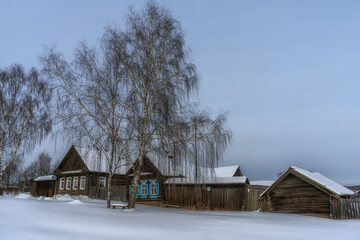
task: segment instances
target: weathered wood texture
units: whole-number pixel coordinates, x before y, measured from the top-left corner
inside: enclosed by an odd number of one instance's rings
[[[238,211],[242,211],[247,210],[247,188],[244,184],[240,185],[173,185],[169,184],[166,188],[166,199],[165,203],[183,208],[201,210],[217,210]]]
[[[291,173],[283,179],[274,189],[262,197],[262,205],[261,210],[265,211],[283,213],[294,213],[318,216],[323,217],[329,217],[330,211],[330,195],[320,190],[314,186],[299,178]]]
[[[261,201],[260,196],[268,187],[267,186],[263,186],[255,185],[257,186],[250,185],[248,188],[247,207],[246,211],[255,211],[260,209],[261,205]]]
[[[124,185],[121,185],[117,186],[112,186],[112,193],[111,200],[122,201],[126,201],[126,186]],[[100,188],[96,186],[90,186],[89,188],[88,197],[90,198],[103,199],[107,199],[107,187],[103,188]]]
[[[331,200],[330,209],[330,218],[335,219],[360,219],[360,198],[358,197],[356,198],[352,198],[346,199],[342,198],[340,199],[336,199],[332,198]]]
[[[34,196],[38,196],[51,197],[54,195],[55,185],[55,181],[41,181],[39,182],[33,182],[34,186],[35,185],[32,189],[32,190],[31,194]]]
[[[57,168],[54,173],[54,175],[60,175],[62,172],[67,171],[81,170],[85,172],[89,171],[85,164],[78,153],[76,151],[74,146],[71,147],[71,148],[65,156],[64,158]]]

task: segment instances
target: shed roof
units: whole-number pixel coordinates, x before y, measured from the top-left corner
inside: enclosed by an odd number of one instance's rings
[[[56,180],[56,176],[54,175],[44,175],[46,176],[41,176],[37,177],[34,181],[54,181]]]
[[[216,177],[233,177],[237,171],[240,167],[239,165],[233,165],[231,166],[227,166],[214,168],[214,172]]]
[[[289,169],[283,173],[272,185],[261,194],[261,196],[271,191],[290,173],[292,173],[298,177],[320,189],[324,191],[324,190],[328,192],[332,195],[336,197],[344,196],[348,195],[352,195],[355,193],[349,189],[345,187],[340,184],[333,181],[328,178],[317,172],[312,172],[298,167],[292,166]]]
[[[250,185],[261,186],[268,186],[268,187],[272,185],[274,182],[273,180],[261,180],[259,181],[250,181]]]

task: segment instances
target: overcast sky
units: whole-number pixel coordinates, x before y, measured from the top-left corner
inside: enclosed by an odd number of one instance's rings
[[[292,165],[319,172],[343,184],[360,184],[360,50],[360,1],[289,1],[211,1],[181,0],[175,1],[158,1],[167,7],[180,22],[186,34],[186,42],[192,51],[192,57],[201,76],[201,86],[198,98],[202,105],[217,113],[221,109],[229,112],[229,126],[233,132],[233,142],[224,155],[224,161],[221,165],[241,164],[242,172],[252,180],[275,179],[277,174]],[[56,45],[71,61],[72,51],[82,39],[93,45],[97,45],[106,25],[123,25],[129,6],[141,7],[145,1],[32,1],[0,0],[0,67],[4,68],[14,63],[21,63],[28,69],[33,66],[39,68],[38,57],[42,52],[42,45]],[[35,150],[45,149],[56,158],[62,158],[66,147],[58,140],[56,150],[53,143]]]

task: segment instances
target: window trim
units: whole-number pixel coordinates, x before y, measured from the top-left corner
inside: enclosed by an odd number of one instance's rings
[[[158,197],[159,195],[159,186],[160,188],[158,181],[155,179],[151,180],[150,179],[149,188],[149,196],[152,197]],[[153,195],[153,190],[152,192],[153,188],[155,193]]]
[[[66,190],[71,190],[71,185],[72,177],[66,177]],[[71,179],[70,180],[70,181],[67,180]]]
[[[99,188],[106,188],[106,177],[104,176],[100,176],[99,179]],[[105,186],[101,186],[102,179],[103,179],[104,185]]]
[[[142,181],[140,187],[141,185],[140,189],[141,187],[141,197],[147,197],[148,195],[148,185],[147,181]],[[145,194],[143,194],[143,191],[145,191]]]
[[[79,181],[79,177],[78,176],[74,176],[73,178],[72,187],[73,190],[78,190]]]
[[[60,179],[59,186],[59,190],[64,190],[65,186],[65,177],[61,177]]]
[[[86,176],[81,176],[80,179],[80,190],[84,190],[86,187]],[[82,181],[83,183],[83,188],[82,185]]]

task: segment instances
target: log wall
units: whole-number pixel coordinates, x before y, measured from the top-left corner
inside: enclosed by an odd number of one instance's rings
[[[265,195],[262,199],[262,210],[265,211],[283,213],[294,213],[324,217],[329,217],[330,211],[330,196],[326,193],[320,190],[314,186],[308,183],[294,175],[291,173],[283,179],[274,189]]]

